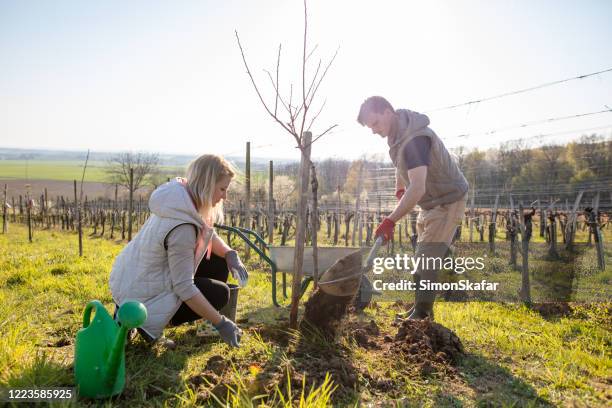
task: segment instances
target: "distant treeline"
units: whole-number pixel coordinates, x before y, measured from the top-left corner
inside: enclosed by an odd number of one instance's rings
[[[563,145],[550,144],[529,148],[524,140],[507,142],[496,148],[486,150],[459,148],[453,150],[458,162],[472,189],[476,191],[481,199],[507,193],[544,198],[563,196],[581,190],[588,192],[600,191],[605,192],[612,190],[612,140],[596,135],[582,136],[578,141]],[[319,185],[318,191],[321,196],[336,195],[339,187],[342,193],[354,196],[359,185],[358,181],[360,166],[364,166],[362,188],[370,193],[391,194],[393,175],[390,162],[370,159],[365,155],[361,161],[352,161],[340,159],[326,159],[315,163]],[[283,175],[293,179],[298,172],[298,162],[275,167],[275,176]]]

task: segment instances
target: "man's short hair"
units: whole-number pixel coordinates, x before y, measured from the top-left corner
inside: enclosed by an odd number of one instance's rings
[[[365,126],[365,121],[366,115],[372,112],[379,114],[384,113],[385,109],[389,109],[394,113],[394,109],[390,103],[384,98],[380,96],[370,96],[362,103],[357,120],[362,126]]]

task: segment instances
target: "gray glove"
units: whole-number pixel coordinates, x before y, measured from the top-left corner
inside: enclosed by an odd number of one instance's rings
[[[218,325],[213,325],[218,331],[221,338],[229,345],[233,347],[240,347],[240,341],[242,334],[242,332],[234,322],[224,316],[221,316],[221,320]]]
[[[234,250],[229,250],[225,255],[225,259],[229,269],[233,276],[238,282],[241,287],[246,287],[248,280],[248,273],[244,265],[241,261],[236,251]]]

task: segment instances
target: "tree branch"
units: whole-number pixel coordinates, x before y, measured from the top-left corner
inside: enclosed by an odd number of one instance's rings
[[[261,102],[265,109],[271,117],[289,133],[292,135],[298,144],[301,149],[301,141],[299,137],[286,125],[273,114],[265,102],[260,92],[249,68],[246,59],[239,37],[237,30],[236,29],[235,34],[236,38],[247,73]]]

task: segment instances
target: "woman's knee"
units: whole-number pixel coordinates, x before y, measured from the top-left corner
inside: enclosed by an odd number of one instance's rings
[[[220,281],[213,281],[214,283],[209,290],[205,295],[207,299],[215,309],[219,310],[225,306],[229,302],[230,292],[229,286],[225,283]]]

